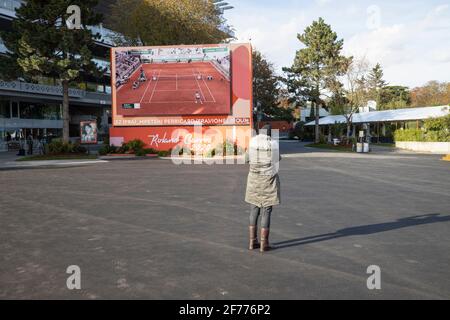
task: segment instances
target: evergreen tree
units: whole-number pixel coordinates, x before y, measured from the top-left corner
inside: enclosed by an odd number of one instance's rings
[[[385,80],[384,82],[383,76],[384,78],[384,73],[380,64],[378,62],[375,67],[371,70],[368,76],[368,83],[370,87],[370,88],[374,89],[379,90],[383,89],[387,84]]]
[[[408,87],[400,86],[386,86],[382,91],[380,99],[380,109],[383,110],[399,109],[406,108],[411,105],[411,95],[410,91]]]
[[[315,136],[316,143],[320,142],[319,119],[320,109],[324,104],[323,96],[335,85],[338,77],[343,75],[349,65],[348,58],[344,57],[341,53],[343,46],[343,40],[338,40],[337,34],[330,27],[321,17],[319,20],[312,23],[312,25],[306,28],[303,34],[298,35],[299,41],[307,47],[298,50],[292,67],[286,70],[302,89],[301,90],[313,103],[315,107],[315,117],[316,121]]]
[[[86,27],[97,25],[101,22],[101,16],[92,10],[97,5],[97,0],[27,0],[16,11],[17,19],[12,22],[13,32],[2,32],[2,37],[9,53],[1,58],[0,73],[3,78],[16,78],[20,74],[27,78],[38,76],[58,77],[62,83],[63,93],[63,108],[62,112],[63,124],[63,141],[69,141],[69,86],[71,82],[79,80],[85,74],[100,76],[104,70],[100,70],[92,60],[93,56],[92,51],[95,39],[99,39],[101,35],[95,35]],[[78,29],[69,28],[66,22],[73,13],[67,13],[67,8],[72,5],[76,5],[80,8],[82,28]]]
[[[387,85],[386,80],[385,82],[383,78],[384,74],[381,66],[378,62],[375,67],[371,70],[368,76],[367,82],[369,90],[370,98],[376,101],[377,103],[378,108],[381,108],[381,98],[383,94],[383,91]]]

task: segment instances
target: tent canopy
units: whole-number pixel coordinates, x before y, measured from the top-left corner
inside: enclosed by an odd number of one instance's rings
[[[352,123],[357,124],[367,123],[392,122],[423,120],[431,118],[435,118],[444,117],[450,114],[450,106],[441,106],[437,107],[431,107],[417,108],[403,109],[380,111],[353,114]],[[320,119],[319,125],[323,126],[326,125],[331,125],[339,123],[346,123],[346,118],[342,115],[338,115],[336,116],[330,116]],[[315,120],[306,124],[306,126],[315,126]]]

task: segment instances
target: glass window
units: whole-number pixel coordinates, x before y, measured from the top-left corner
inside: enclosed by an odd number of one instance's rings
[[[14,118],[18,118],[19,116],[19,103],[13,101],[11,105],[12,106],[11,113],[11,117]]]
[[[47,104],[42,106],[41,113],[41,119],[52,120],[61,120],[62,118],[61,105],[57,104]]]
[[[107,94],[111,94],[112,90],[111,92],[111,86],[107,86],[109,85],[105,86],[105,93]]]
[[[23,119],[38,119],[37,115],[38,111],[38,106],[34,103],[24,102],[20,102],[20,118]]]
[[[47,103],[49,104],[40,103],[24,102],[20,102],[20,118],[25,119],[51,120],[61,120],[61,108],[59,104],[55,104]]]
[[[0,118],[9,118],[11,117],[10,112],[10,101],[8,100],[0,100]]]

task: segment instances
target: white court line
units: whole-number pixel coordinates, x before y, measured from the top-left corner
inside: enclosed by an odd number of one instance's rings
[[[155,102],[151,102],[148,104],[166,104],[183,103],[190,103],[195,104],[195,101],[189,100],[187,101],[169,101]],[[204,103],[214,103],[211,101],[204,101]]]
[[[145,74],[146,75],[148,84],[146,89],[140,101],[141,105],[142,104],[142,100],[143,101],[146,94],[149,88],[151,83],[152,83],[152,80],[148,78],[146,71]]]
[[[195,71],[196,70],[192,69],[195,79],[197,83],[197,85],[200,91],[204,101],[207,102],[206,98],[200,86],[200,84],[196,76],[195,75]]]
[[[216,103],[216,100],[211,91],[209,87],[205,81],[203,76],[202,79],[206,86],[210,94],[213,99],[213,102]]]
[[[195,93],[196,89],[185,89],[171,90],[167,90],[169,89],[165,90],[164,89],[162,90],[156,90],[156,92],[169,92],[184,91],[191,91]]]
[[[160,68],[156,83],[155,84],[155,88],[154,86],[152,94],[149,100],[149,103],[151,103],[151,101],[153,98],[154,94],[156,90],[157,85],[159,80],[159,77],[162,71]],[[153,80],[153,75],[152,78]]]

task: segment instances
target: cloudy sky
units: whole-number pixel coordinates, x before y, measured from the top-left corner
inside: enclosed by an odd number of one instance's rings
[[[240,42],[247,42],[251,39],[252,45],[274,63],[277,70],[281,71],[282,67],[291,65],[296,51],[303,46],[297,39],[297,33],[302,32],[312,21],[322,17],[345,42],[344,53],[358,57],[365,56],[369,62],[373,64],[380,62],[384,68],[386,80],[393,85],[405,85],[413,87],[425,84],[428,80],[450,81],[450,0],[357,0],[228,0],[236,8],[226,13],[226,17],[236,30],[236,34]]]

